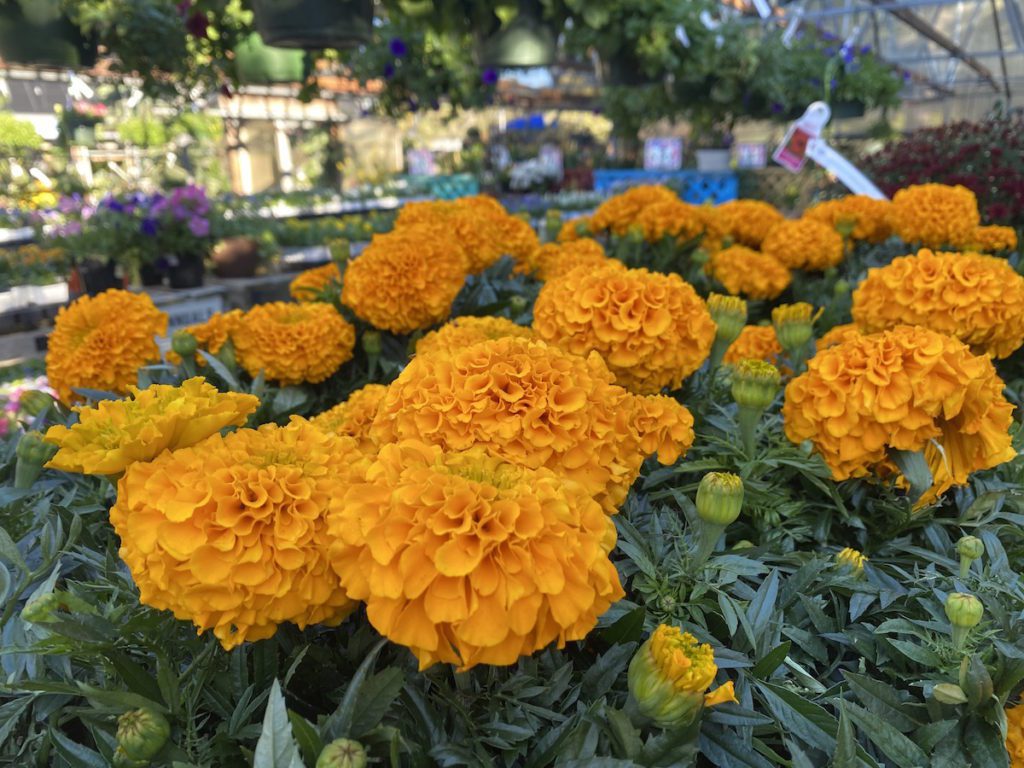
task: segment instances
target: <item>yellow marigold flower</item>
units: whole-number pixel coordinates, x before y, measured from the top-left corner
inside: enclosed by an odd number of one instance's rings
[[[117,504],[110,510],[110,520],[122,542],[120,552],[140,590],[140,602],[157,609],[173,611],[178,619],[192,621],[200,631],[211,629],[225,649],[272,636],[281,622],[293,622],[301,628],[314,623],[337,624],[354,608],[328,561],[327,509],[332,499],[341,498],[366,462],[354,440],[322,431],[298,418],[286,426],[264,425],[257,430],[242,429],[225,436],[215,434],[191,447],[162,453],[154,461],[133,463],[118,484]]]
[[[682,242],[689,242],[705,232],[705,221],[696,210],[696,207],[677,199],[672,199],[654,203],[641,209],[635,217],[633,224],[639,228],[645,241],[649,243],[656,243],[667,237],[675,238]]]
[[[791,279],[790,271],[776,258],[741,245],[735,245],[713,253],[704,269],[732,295],[743,295],[751,299],[775,299],[789,286]]]
[[[482,342],[450,354],[417,355],[388,390],[370,433],[379,445],[415,437],[451,452],[480,446],[507,460],[534,469],[543,466],[580,483],[612,513],[624,500],[648,453],[657,450],[661,461],[674,461],[693,444],[692,419],[685,407],[635,396],[613,383],[614,378],[597,353],[585,359],[539,341],[508,337]]]
[[[602,268],[597,270],[582,267],[558,279],[545,283],[535,303],[533,327],[539,337],[581,356],[596,350],[603,357],[619,383],[635,392],[651,395],[666,387],[677,389],[684,379],[700,367],[709,354],[717,330],[704,303],[691,286],[675,274],[652,273],[645,269]]]
[[[802,219],[780,222],[771,229],[761,246],[762,252],[777,259],[788,268],[812,271],[821,271],[841,263],[844,253],[844,246],[842,236],[829,226],[813,219]]]
[[[123,394],[136,382],[138,369],[142,366],[159,361],[160,353],[154,337],[166,335],[168,317],[154,305],[149,296],[111,288],[96,296],[84,296],[59,310],[53,330],[49,337],[46,361],[46,372],[50,384],[63,402],[69,403],[78,398],[72,393],[72,388],[86,388]]]
[[[622,236],[636,223],[642,211],[650,206],[662,203],[677,203],[679,199],[675,192],[664,186],[658,185],[638,185],[609,198],[598,207],[590,218],[592,232],[601,232],[610,231],[614,234]]]
[[[537,234],[529,222],[503,212],[495,218],[495,225],[498,231],[501,253],[510,256],[518,263],[526,263],[541,244]]]
[[[362,483],[355,483],[333,504],[329,516],[331,561],[348,595],[366,602],[368,619],[381,634],[413,651],[422,670],[438,662],[457,664],[462,671],[478,664],[507,665],[554,642],[562,648],[567,641],[583,639],[610,605],[624,595],[615,567],[607,557],[617,541],[614,524],[582,486],[545,468],[530,469],[489,454],[481,448],[449,452],[413,439],[383,446]]]
[[[849,195],[838,199],[823,201],[812,206],[803,213],[804,218],[817,220],[828,225],[844,236],[854,240],[861,240],[873,243],[880,243],[887,239],[892,233],[890,218],[891,203],[886,200],[879,200],[863,195]]]
[[[896,258],[886,266],[869,270],[868,276],[853,293],[852,318],[864,332],[870,333],[903,324],[918,325],[955,337],[969,345],[975,353],[989,353],[998,358],[1006,358],[1024,343],[1024,280],[1005,259],[972,253],[933,252],[924,248],[915,255]]]
[[[848,547],[839,551],[835,556],[835,561],[838,567],[849,569],[855,575],[860,575],[864,569],[864,564],[869,560],[862,553],[854,549]]]
[[[387,391],[387,386],[378,384],[369,384],[351,393],[345,401],[312,418],[311,422],[314,426],[330,433],[355,438],[364,452],[370,451],[376,446],[370,436],[371,427],[380,405]]]
[[[890,449],[923,453],[933,476],[933,488],[917,503],[926,504],[952,486],[966,483],[970,474],[1005,462],[1016,456],[1008,431],[1012,421],[1013,406],[1002,395],[1004,385],[987,356],[974,356],[963,342],[925,328],[902,326],[885,332],[853,338],[818,352],[808,363],[808,371],[788,383],[783,410],[786,434],[795,444],[810,440],[837,480],[898,471],[887,455]]]
[[[1006,747],[1009,754],[1011,768],[1024,768],[1024,705],[1018,704],[1005,710],[1007,722]]]
[[[322,294],[329,289],[339,290],[341,283],[341,273],[337,263],[331,262],[322,266],[303,271],[292,280],[289,286],[290,295],[295,300],[301,302],[308,302],[319,301]]]
[[[968,241],[979,225],[980,217],[976,196],[972,191],[962,186],[949,186],[941,184],[911,185],[896,192],[892,202],[890,218],[895,233],[907,243],[918,243],[926,247],[959,246]]]
[[[1016,250],[1018,243],[1017,233],[1012,226],[977,226],[963,246],[966,250],[984,253],[998,253]]]
[[[777,339],[774,327],[758,325],[746,325],[738,337],[727,350],[723,361],[728,364],[735,364],[745,359],[760,360],[774,363],[782,352],[782,348]]]
[[[359,317],[380,329],[402,334],[429,327],[445,320],[450,314],[453,301],[465,282],[467,265],[465,253],[456,240],[430,227],[409,227],[387,235],[377,235],[363,253],[347,265],[341,299]]]
[[[560,243],[570,242],[585,237],[589,237],[589,232],[593,231],[589,217],[576,217],[563,222],[556,240]],[[587,236],[580,232],[584,226],[588,232]]]
[[[70,428],[60,425],[50,426],[45,439],[60,449],[46,466],[68,472],[97,475],[118,475],[134,462],[151,460],[165,450],[190,446],[228,426],[242,426],[259,405],[258,398],[250,394],[220,393],[200,376],[185,381],[180,386],[154,385],[145,389],[129,386],[131,399],[101,401],[94,407],[75,407],[80,420]]]
[[[225,312],[216,312],[205,322],[187,327],[185,331],[194,337],[199,348],[215,355],[230,338],[232,333],[240,321],[243,315],[241,310],[236,309]],[[181,356],[172,350],[166,353],[167,360],[176,365],[180,365],[182,361]],[[206,365],[206,360],[198,353],[195,357],[197,363],[201,366]]]
[[[602,245],[594,239],[583,238],[563,243],[549,243],[539,247],[531,256],[528,269],[540,280],[546,281],[558,278],[578,267],[585,266],[592,269],[606,266],[612,260],[608,258]]]
[[[296,385],[304,382],[317,383],[326,379],[352,358],[355,341],[355,330],[331,305],[323,303],[298,304],[277,302],[254,306],[243,315],[232,335],[239,364],[253,377],[263,371],[267,379],[285,385]]]
[[[482,341],[508,337],[534,338],[534,333],[530,328],[519,325],[510,320],[500,317],[483,317],[463,316],[455,319],[438,329],[423,336],[416,344],[416,354],[421,355],[442,353],[453,354]]]
[[[848,323],[835,326],[823,334],[816,342],[816,346],[817,350],[822,350],[851,339],[859,338],[863,334],[859,328],[855,323]]]
[[[775,207],[768,203],[760,200],[740,199],[723,203],[715,208],[717,217],[725,231],[739,244],[758,249],[773,227],[783,221],[783,216]]]
[[[700,644],[694,636],[675,627],[661,624],[638,650],[631,661],[628,672],[629,690],[641,713],[655,721],[661,728],[684,728],[695,720],[704,708],[727,702],[737,702],[731,680],[711,693],[706,693],[718,671],[711,645]]]

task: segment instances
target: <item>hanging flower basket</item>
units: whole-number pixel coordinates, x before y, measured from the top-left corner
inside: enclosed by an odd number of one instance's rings
[[[52,17],[42,16],[27,18],[19,3],[10,2],[0,6],[0,57],[6,62],[42,65],[56,67],[85,68],[93,66],[96,61],[96,43],[84,35],[66,16],[60,15]]]
[[[373,0],[252,0],[255,27],[266,45],[310,50],[328,48],[341,49],[355,47],[370,41],[373,19]]]
[[[520,0],[518,13],[511,21],[483,43],[481,54],[481,66],[497,69],[519,68],[524,69],[549,66],[555,61],[557,44],[554,32],[540,18],[540,4],[535,0]]]
[[[253,33],[239,44],[235,49],[235,64],[238,82],[244,84],[294,83],[304,81],[309,72],[308,59],[307,55],[299,50],[269,46],[264,43],[259,34]]]

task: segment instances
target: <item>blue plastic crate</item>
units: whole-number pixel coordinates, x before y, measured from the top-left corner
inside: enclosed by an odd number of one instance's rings
[[[453,175],[430,177],[427,183],[430,196],[437,199],[448,200],[479,194],[479,180],[471,174],[457,174]]]
[[[613,194],[632,186],[643,184],[664,184],[677,190],[683,200],[692,204],[699,204],[709,201],[717,204],[738,198],[739,190],[739,181],[737,175],[731,172],[721,173],[708,173],[691,170],[669,171],[649,171],[641,169],[594,169],[594,189]]]

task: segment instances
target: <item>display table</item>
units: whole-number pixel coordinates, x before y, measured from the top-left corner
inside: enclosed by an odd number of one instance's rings
[[[639,184],[664,184],[677,190],[684,201],[693,204],[701,204],[709,201],[718,204],[736,199],[739,194],[739,179],[735,173],[709,173],[692,170],[666,171],[651,171],[640,169],[594,169],[594,187],[596,191],[602,191],[610,195]]]

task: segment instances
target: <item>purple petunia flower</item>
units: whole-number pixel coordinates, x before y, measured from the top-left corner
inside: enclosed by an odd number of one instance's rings
[[[903,78],[904,82],[909,82],[911,79],[911,73],[908,71],[904,71],[903,74]]]
[[[860,55],[865,55],[869,54],[872,50],[872,46],[868,44],[862,46],[859,50]]]
[[[389,45],[389,50],[392,55],[397,58],[402,58],[408,53],[408,47],[402,38],[396,37],[390,40]]]
[[[830,58],[834,56],[836,52],[835,48],[831,46],[824,48],[824,54]]]
[[[152,237],[156,236],[158,229],[158,222],[152,218],[144,218],[140,225],[140,233],[148,237]]]
[[[112,211],[119,213],[124,213],[126,209],[124,204],[114,198],[108,198],[105,203],[107,208]]]
[[[200,238],[208,236],[210,232],[210,225],[208,220],[204,218],[194,217],[189,220],[188,225],[189,229],[194,236]]]
[[[780,114],[783,110],[783,105],[777,102],[773,102],[770,106],[770,109],[773,114]]]
[[[383,77],[389,81],[395,74],[395,66],[390,62],[385,65],[383,71]]]
[[[497,84],[499,78],[498,73],[494,68],[488,68],[483,70],[481,76],[481,80],[484,85],[493,86]]]

